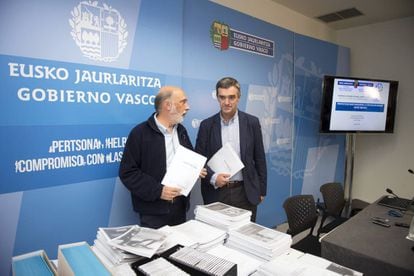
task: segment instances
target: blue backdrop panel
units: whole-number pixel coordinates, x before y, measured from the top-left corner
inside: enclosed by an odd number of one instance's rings
[[[154,0],[152,1],[142,1],[139,17],[136,23],[136,35],[133,42],[133,50],[130,63],[130,68],[152,72],[157,72],[173,76],[181,76],[182,66],[182,60],[181,56],[182,52],[183,36],[183,0],[166,1],[162,0]],[[174,84],[179,85],[179,83]]]
[[[50,258],[57,258],[57,249],[56,245],[81,241],[86,241],[90,242],[94,240],[98,227],[107,226],[114,187],[114,178],[103,179],[44,189],[40,189],[24,192],[22,201],[15,246],[14,255],[21,254],[34,249],[45,249]]]
[[[187,78],[200,79],[205,79],[216,81],[222,77],[231,74],[246,84],[261,84],[265,85],[274,84],[272,79],[273,69],[287,55],[292,56],[293,50],[293,33],[287,30],[213,3],[206,1],[185,1],[183,34],[184,47],[183,56],[183,76]],[[259,38],[273,42],[274,46],[273,56],[263,55],[256,52],[250,52],[243,49],[237,48],[220,49],[216,48],[213,40],[214,29],[213,25],[215,22],[228,27],[231,31],[253,36],[251,39]],[[292,66],[291,62],[287,66]]]
[[[11,271],[11,263],[10,261],[13,256],[13,250],[15,242],[17,228],[20,211],[21,203],[23,192],[16,193],[0,194],[0,223],[1,227],[0,242],[0,275],[9,275]]]
[[[260,117],[268,167],[268,187],[267,198],[259,207],[258,222],[267,226],[274,226],[285,220],[282,204],[285,198],[293,194],[311,191],[316,183],[329,177],[321,171],[330,171],[330,179],[342,181],[344,138],[340,135],[321,136],[317,131],[321,78],[324,73],[347,75],[349,68],[348,49],[300,35],[205,0],[194,1],[182,0],[171,1],[155,0],[87,1],[12,0],[0,2],[0,31],[5,39],[0,40],[0,77],[2,84],[0,91],[0,147],[2,172],[0,176],[0,209],[9,211],[2,212],[0,221],[4,231],[0,235],[0,275],[10,274],[10,256],[44,248],[51,258],[55,258],[58,244],[85,240],[92,245],[98,226],[114,226],[138,223],[138,219],[131,206],[130,195],[117,176],[119,164],[125,140],[133,126],[149,117],[154,110],[153,99],[160,87],[167,84],[182,86],[187,92],[191,109],[184,122],[194,145],[200,121],[219,111],[214,91],[217,80],[224,76],[233,76],[240,81],[242,89],[240,109]],[[198,183],[191,197],[192,208],[202,203]]]
[[[133,123],[142,118],[141,112],[137,112],[137,108],[144,113],[151,113],[153,109],[153,99],[160,86],[165,83],[165,75],[134,70],[119,69],[29,58],[0,55],[0,76],[3,82],[2,88],[7,92],[0,95],[0,106],[5,113],[0,119],[1,125],[30,125],[107,124]],[[18,111],[24,109],[24,114]]]
[[[0,145],[1,152],[7,152],[7,158],[2,158],[0,164],[5,170],[0,177],[0,192],[4,193],[8,192],[21,191],[81,182],[96,179],[118,176],[119,159],[122,154],[123,146],[122,141],[126,140],[127,134],[132,125],[98,125],[86,126],[82,125],[56,126],[34,126],[12,126],[0,127],[2,139],[10,141]],[[115,137],[120,139],[110,140]]]
[[[134,224],[139,221],[132,210],[129,192],[122,185],[117,178],[119,163],[125,140],[131,128],[137,123],[148,118],[154,110],[153,103],[154,97],[160,86],[167,84],[181,85],[182,15],[182,2],[140,1],[118,1],[114,3],[79,1],[67,1],[63,3],[45,0],[27,1],[12,1],[2,1],[0,10],[1,30],[3,34],[14,33],[6,39],[0,41],[0,76],[3,82],[0,95],[1,118],[0,129],[1,144],[0,151],[5,158],[1,159],[0,194],[23,191],[24,196],[21,215],[20,201],[16,201],[12,212],[8,212],[6,222],[19,221],[2,231],[1,239],[6,241],[0,262],[0,267],[10,269],[10,256],[20,253],[44,248],[51,257],[55,257],[58,245],[65,242],[85,240],[92,245],[98,226]],[[169,30],[165,29],[165,17],[169,20]],[[47,210],[46,201],[56,209]],[[26,238],[36,236],[35,242]],[[93,144],[84,148],[84,142]],[[136,27],[141,32],[136,36]]]
[[[193,109],[189,112],[185,123],[191,135],[196,135],[200,121],[219,111],[219,107],[215,96],[215,85],[217,80],[225,76],[234,76],[241,84],[242,97],[239,105],[240,109],[259,117],[265,142],[268,165],[268,197],[260,206],[257,221],[265,226],[273,226],[279,223],[283,211],[279,199],[284,198],[289,195],[290,179],[292,120],[293,66],[292,62],[293,52],[293,34],[286,30],[207,1],[186,1],[184,10],[183,85],[189,94],[190,104],[194,102]],[[228,39],[229,45],[240,45],[245,47],[216,48],[219,36],[223,45],[224,38]],[[258,51],[260,46],[273,45],[266,55]],[[225,29],[221,34],[216,30],[219,28]],[[235,37],[242,39],[236,44]],[[226,29],[229,32],[226,38]],[[285,142],[280,143],[283,137]],[[286,169],[281,171],[280,166]]]
[[[95,15],[98,13],[92,10],[89,6],[80,7],[81,4],[93,2],[72,0],[66,1],[42,0],[31,1],[19,0],[7,0],[1,1],[0,18],[0,33],[7,34],[7,39],[2,39],[0,42],[1,53],[4,54],[72,62],[103,65],[99,60],[86,58],[80,50],[77,44],[71,34],[73,28],[70,23],[70,20],[76,21],[81,12],[87,9]],[[104,2],[119,12],[121,19],[125,24],[122,28],[127,31],[126,40],[131,41],[135,35],[135,26],[140,10],[140,0],[117,0],[116,2],[112,1],[97,1],[102,8]],[[117,59],[112,61],[110,67],[118,67],[127,68],[130,61],[132,50],[132,44],[128,42]]]
[[[118,177],[113,180],[115,183],[114,191],[113,193],[111,209],[109,219],[108,226],[111,227],[136,224],[138,223],[138,217],[137,213],[133,211],[131,199],[131,195],[129,191],[122,183]]]
[[[348,67],[348,63],[342,61],[349,60],[344,58],[348,53],[343,50],[340,51],[338,46],[331,43],[321,41],[300,35],[295,35],[295,112],[295,136],[292,179],[292,194],[313,194],[316,200],[321,197],[319,192],[319,188],[323,183],[328,182],[337,181],[343,183],[344,178],[345,140],[345,135],[319,135],[319,124],[321,100],[322,96],[322,84],[323,76],[327,74],[333,75],[337,74],[337,71],[345,72]]]

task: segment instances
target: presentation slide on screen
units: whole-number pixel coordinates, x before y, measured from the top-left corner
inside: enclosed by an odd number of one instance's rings
[[[330,130],[343,131],[381,131],[385,130],[387,108],[390,84],[387,82],[383,82],[363,80],[339,79],[334,79],[334,86],[330,125]]]

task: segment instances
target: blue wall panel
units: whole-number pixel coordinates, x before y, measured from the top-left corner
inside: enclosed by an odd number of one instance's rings
[[[49,257],[53,258],[57,258],[57,249],[56,244],[62,244],[75,242],[84,240],[89,242],[93,241],[96,236],[96,232],[99,227],[108,225],[109,216],[114,188],[114,178],[103,179],[44,189],[40,189],[24,192],[21,207],[15,246],[14,255],[22,254],[35,248],[40,249],[44,248],[48,253]]]
[[[319,134],[319,126],[320,110],[322,95],[322,81],[324,75],[335,75],[338,71],[345,72],[348,67],[348,63],[343,61],[339,64],[338,60],[347,60],[348,51],[331,43],[317,40],[301,35],[295,35],[295,102],[294,106],[295,122],[295,135],[292,180],[292,194],[313,194],[316,200],[321,199],[319,188],[323,183],[335,181],[343,183],[344,179],[345,149],[345,135],[333,135]]]
[[[257,220],[261,224],[268,226],[273,226],[280,222],[284,214],[279,200],[289,195],[290,181],[289,169],[291,164],[291,127],[293,119],[292,108],[293,78],[293,33],[286,30],[234,11],[208,2],[187,1],[184,10],[183,85],[190,96],[190,104],[194,103],[193,108],[188,115],[185,123],[191,135],[196,135],[198,125],[201,120],[218,112],[219,106],[215,96],[215,85],[217,80],[225,76],[235,77],[241,84],[242,97],[239,105],[240,109],[257,116],[261,122],[268,163],[268,198],[260,205]],[[237,32],[243,35],[260,38],[273,43],[273,55],[264,55],[238,48],[219,49],[213,44],[214,23],[227,27],[233,32]],[[283,140],[288,142],[278,143]]]
[[[326,179],[343,180],[344,138],[340,136],[321,136],[317,130],[322,74],[348,73],[348,50],[339,46],[303,36],[205,0],[196,1],[126,0],[109,2],[93,1],[10,0],[0,2],[0,30],[4,38],[0,42],[0,76],[2,83],[0,90],[0,147],[2,172],[0,176],[0,206],[11,210],[0,214],[3,230],[0,235],[0,275],[10,274],[10,256],[44,248],[51,258],[56,258],[58,244],[84,240],[92,244],[98,227],[138,223],[138,218],[132,210],[129,193],[117,177],[118,169],[125,139],[133,126],[149,117],[154,110],[153,99],[160,87],[167,84],[182,86],[187,92],[191,109],[184,122],[194,145],[200,121],[219,111],[214,90],[217,80],[224,76],[233,76],[241,82],[242,90],[241,109],[257,116],[261,121],[268,168],[268,194],[258,211],[258,222],[267,226],[274,226],[286,220],[281,204],[290,195],[314,190],[318,183]],[[197,184],[192,194],[192,209],[202,202]]]

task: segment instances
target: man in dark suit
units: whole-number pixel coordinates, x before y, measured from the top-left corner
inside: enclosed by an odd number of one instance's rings
[[[179,194],[181,189],[162,185],[161,182],[171,161],[179,145],[192,149],[192,144],[185,128],[181,123],[189,107],[186,95],[181,88],[169,86],[161,88],[155,99],[155,112],[146,120],[132,129],[127,139],[119,169],[119,176],[124,185],[130,190],[134,210],[140,214],[140,225],[144,227],[157,228],[167,225],[177,225],[186,221],[186,212],[189,206],[189,198]],[[200,177],[205,177],[205,170],[200,173]]]
[[[229,77],[225,77],[216,83],[216,94],[220,107],[220,112],[201,122],[196,143],[196,151],[210,159],[224,144],[229,143],[239,156],[244,166],[242,170],[230,178],[228,173],[212,171],[208,166],[207,171],[207,176],[201,181],[202,185],[201,188],[204,204],[208,204],[212,202],[219,201],[237,207],[252,211],[252,222],[256,219],[257,206],[264,198],[266,194],[267,184],[267,169],[260,123],[257,117],[238,110],[238,104],[241,96],[240,85],[236,79]]]

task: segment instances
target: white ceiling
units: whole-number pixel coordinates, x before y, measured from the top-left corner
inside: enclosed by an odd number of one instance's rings
[[[334,12],[351,8],[355,8],[362,12],[364,15],[338,21],[327,23],[327,25],[333,29],[338,30],[387,21],[412,16],[414,16],[414,0],[271,0],[308,17],[314,18],[319,21],[317,17]]]

